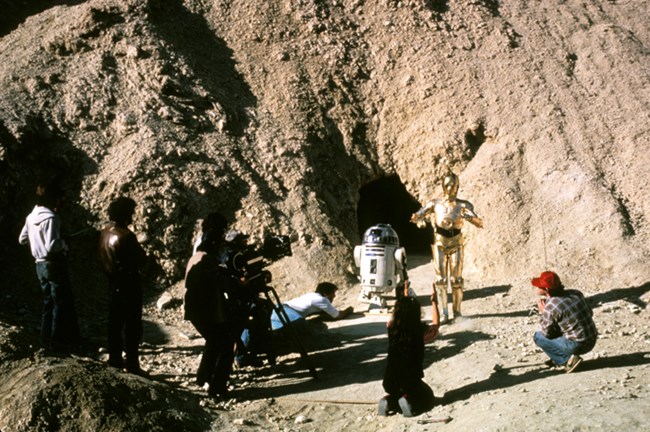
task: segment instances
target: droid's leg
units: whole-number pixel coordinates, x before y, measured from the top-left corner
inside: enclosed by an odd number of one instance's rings
[[[446,256],[441,246],[433,245],[432,248],[433,258],[435,273],[435,285],[438,299],[438,303],[440,318],[440,322],[443,323],[448,320],[448,294],[447,289],[448,281],[447,277],[448,265]]]
[[[450,273],[452,289],[452,301],[454,317],[458,317],[461,316],[461,307],[463,296],[463,290],[464,282],[462,276],[464,251],[462,245],[450,256]]]
[[[452,282],[452,301],[454,318],[461,316],[461,307],[463,296],[463,282],[462,278],[456,279]]]

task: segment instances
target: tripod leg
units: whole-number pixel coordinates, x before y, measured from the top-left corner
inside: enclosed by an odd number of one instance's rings
[[[306,351],[299,338],[297,333],[290,320],[276,291],[273,287],[267,287],[265,294],[268,299],[274,304],[274,308],[283,325],[288,328],[294,341],[298,348],[302,359],[306,364],[314,380],[318,378],[316,369],[311,362]],[[273,294],[274,300],[270,298],[269,290]]]

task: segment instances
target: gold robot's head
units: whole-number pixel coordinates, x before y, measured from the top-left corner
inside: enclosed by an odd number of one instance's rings
[[[443,179],[442,184],[442,188],[445,195],[450,198],[455,198],[457,194],[459,186],[459,177],[452,172],[448,172]]]

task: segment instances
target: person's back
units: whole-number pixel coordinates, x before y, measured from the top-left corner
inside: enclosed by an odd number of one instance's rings
[[[320,293],[316,292],[310,292],[285,302],[285,305],[290,307],[301,314],[304,317],[323,312],[327,313],[331,318],[337,318],[340,312],[334,307],[329,299]]]
[[[36,272],[43,295],[43,304],[41,316],[41,339],[44,346],[58,350],[68,350],[77,346],[80,341],[80,336],[73,294],[68,273],[66,259],[67,245],[61,235],[61,222],[57,214],[63,201],[63,192],[56,184],[49,182],[44,182],[37,187],[36,196],[36,205],[30,214],[26,217],[25,224],[19,236],[19,243],[24,245],[29,244],[32,255],[35,260]]]
[[[552,326],[557,325],[557,330],[568,339],[576,341],[591,341],[596,339],[597,335],[597,330],[592,317],[593,313],[591,307],[587,304],[586,300],[581,292],[576,290],[565,290],[560,294],[555,296],[551,296],[546,303],[543,316],[548,315],[549,319],[545,321],[550,324],[547,335],[552,334],[553,328]],[[543,326],[542,331],[546,330]]]
[[[416,413],[424,412],[432,408],[434,404],[434,396],[430,387],[423,380],[424,338],[425,324],[421,322],[421,309],[416,297],[399,297],[396,303],[392,318],[387,327],[389,346],[386,367],[382,384],[387,395],[379,401],[379,415],[385,415],[399,408],[404,416],[410,417]]]
[[[145,262],[146,254],[138,242],[134,233],[126,227],[112,220],[110,224],[102,230],[100,234],[99,247],[99,255],[102,268],[105,273],[115,276],[120,275],[136,275]]]
[[[411,386],[417,383],[424,376],[423,369],[424,347],[424,323],[420,326],[414,327],[407,333],[389,327],[388,332],[388,338],[389,344],[387,360],[387,367],[383,383],[398,382],[402,388]]]
[[[110,297],[109,308],[108,339],[109,365],[120,368],[125,367],[129,372],[141,375],[146,373],[140,368],[139,357],[139,346],[142,336],[142,318],[143,296],[140,280],[140,269],[146,261],[146,253],[137,240],[135,234],[127,228],[132,222],[136,204],[131,198],[123,197],[118,197],[109,204],[108,211],[110,222],[100,233],[100,238],[98,244],[98,252],[101,268],[107,274]],[[126,355],[126,362],[124,362],[122,355],[124,351]]]
[[[33,210],[26,218],[26,222],[19,238],[19,244],[29,244],[32,254],[36,261],[44,261],[52,258],[57,254],[65,251],[67,247],[60,234],[60,221],[58,215],[51,209],[43,205],[36,205]]]
[[[227,307],[224,293],[233,282],[226,272],[219,267],[218,255],[199,251],[190,258],[187,265],[185,281],[186,292],[184,299],[184,319],[192,321],[192,320],[204,323],[224,323],[227,319]]]
[[[353,307],[350,306],[342,310],[337,309],[333,304],[338,287],[330,282],[320,282],[317,286],[314,292],[307,293],[284,303],[284,309],[288,319],[291,322],[302,321],[310,315],[323,313],[331,319],[336,320],[343,319],[350,315],[353,311]],[[275,310],[271,315],[271,325],[273,330],[278,330],[284,327],[284,321]]]

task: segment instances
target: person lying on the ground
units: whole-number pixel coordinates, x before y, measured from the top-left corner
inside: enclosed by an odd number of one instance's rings
[[[311,315],[319,314],[324,315],[330,319],[335,320],[343,319],[349,316],[353,311],[353,307],[350,306],[342,310],[338,309],[332,304],[338,290],[337,286],[329,282],[321,282],[317,286],[315,291],[303,295],[283,303],[283,308],[288,316],[289,322],[295,322],[306,318]],[[271,324],[272,330],[280,330],[285,324],[275,310],[271,313]]]
[[[348,307],[340,311],[332,303],[336,295],[337,286],[328,282],[322,282],[317,285],[316,290],[283,303],[283,309],[286,313],[286,319],[281,319],[276,309],[273,309],[270,315],[270,329],[277,337],[282,338],[287,320],[293,326],[299,327],[306,322],[308,316],[319,315],[331,320],[338,320],[346,318],[353,312],[353,307]],[[262,364],[258,358],[260,345],[264,345],[269,363],[274,364],[275,360],[275,353],[273,348],[269,349],[266,331],[261,327],[255,326],[251,328],[245,328],[241,333],[237,349],[236,362],[238,366],[257,365]]]

